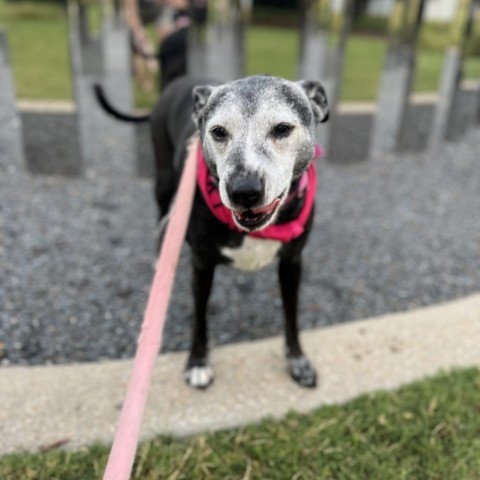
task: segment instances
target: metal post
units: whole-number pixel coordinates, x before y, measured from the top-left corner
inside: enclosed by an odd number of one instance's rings
[[[121,12],[116,12],[108,0],[101,0],[103,16],[101,31],[101,37],[104,61],[103,80],[104,88],[115,107],[126,112],[131,112],[134,106],[133,91],[131,73],[131,63],[129,33],[124,21]],[[105,155],[99,168],[108,171],[114,171],[125,174],[132,174],[138,169],[136,155],[136,141],[134,125],[118,121],[104,114],[107,139],[103,142]]]
[[[116,174],[131,174],[134,170],[134,131],[132,125],[124,124],[108,116],[99,106],[94,96],[92,86],[97,82],[102,84],[109,98],[116,107],[122,110],[130,111],[133,105],[130,76],[128,33],[125,27],[115,19],[111,9],[103,3],[100,10],[102,22],[99,36],[93,34],[88,23],[87,8],[94,8],[95,5],[87,5],[73,0],[69,0],[68,5],[71,62],[77,111],[81,155],[86,172],[94,175],[99,173]]]
[[[86,6],[74,0],[69,0],[67,7],[69,26],[69,39],[72,76],[76,106],[81,157],[83,168],[92,168],[99,156],[99,130],[98,123],[94,117],[95,106],[94,101],[91,97],[91,84],[101,77],[102,67],[101,51],[99,42],[90,37],[88,26]]]
[[[16,97],[10,60],[9,55],[7,37],[5,32],[0,29],[0,172],[13,171],[24,167],[24,153],[21,121],[16,104]]]
[[[319,128],[318,137],[326,152],[326,156],[329,157],[332,131],[335,123],[335,113],[342,82],[344,55],[352,20],[354,0],[343,0],[339,12],[333,12],[331,0],[302,0],[300,59],[298,71],[300,78],[321,81],[326,90],[330,113],[330,120]]]
[[[328,43],[328,38],[332,14],[329,0],[301,0],[300,50],[299,56],[298,75],[299,79],[323,79],[326,75],[326,62]]]
[[[224,81],[228,81],[244,76],[244,34],[245,24],[250,16],[251,2],[247,0],[211,0],[208,4],[208,21],[202,25],[192,25],[189,36],[189,44],[188,69],[190,74],[207,76],[212,75]]]
[[[380,84],[377,113],[374,120],[371,150],[374,155],[382,154],[394,151],[397,147],[406,111],[415,69],[415,48],[424,8],[425,0],[396,0],[390,17],[389,32],[389,44],[387,54]]]
[[[187,70],[190,75],[206,75],[206,56],[207,46],[206,42],[208,25],[208,17],[212,15],[208,12],[212,9],[207,7],[207,0],[205,0],[203,18],[196,20],[195,7],[194,0],[192,0],[190,8],[191,13],[192,23],[189,29],[187,60]]]
[[[461,101],[462,94],[461,89],[462,65],[468,40],[471,35],[472,28],[475,9],[475,0],[458,0],[456,17],[451,28],[451,44],[445,55],[444,66],[439,91],[439,98],[436,107],[429,140],[430,146],[434,148],[438,147],[441,143],[449,137],[449,132],[455,120],[455,113],[465,114],[465,109],[473,111],[473,116],[470,111],[470,116],[474,118],[475,113],[478,109],[478,95],[466,104]]]

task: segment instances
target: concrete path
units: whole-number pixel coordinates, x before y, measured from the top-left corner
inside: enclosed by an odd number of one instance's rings
[[[324,404],[344,402],[362,393],[382,389],[390,389],[451,367],[480,366],[480,294],[456,301],[419,310],[304,332],[303,338],[306,350],[318,368],[321,381],[319,389],[307,390],[298,387],[290,381],[285,371],[281,337],[249,343],[231,345],[213,350],[212,359],[216,372],[216,383],[208,391],[194,391],[182,382],[181,374],[185,360],[185,353],[162,355],[158,360],[143,425],[143,438],[166,432],[179,435],[237,426],[269,416],[280,417],[290,410],[307,411]],[[74,365],[34,367],[5,367],[0,372],[0,455],[21,450],[36,451],[63,442],[70,449],[96,441],[111,442],[132,363],[130,360]]]

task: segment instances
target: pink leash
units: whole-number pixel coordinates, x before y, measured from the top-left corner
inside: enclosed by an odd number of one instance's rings
[[[139,437],[140,429],[155,361],[160,348],[165,318],[167,311],[177,265],[191,210],[196,183],[197,151],[198,139],[190,147],[165,235],[149,296],[128,387],[105,472],[102,480],[128,480],[132,469]]]

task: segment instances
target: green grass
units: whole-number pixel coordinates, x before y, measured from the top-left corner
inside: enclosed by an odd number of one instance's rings
[[[265,73],[283,77],[289,79],[295,79],[297,66],[296,61],[299,49],[299,36],[295,31],[288,29],[282,29],[267,27],[252,27],[248,29],[246,44],[246,71],[247,75],[251,75],[259,73]]]
[[[380,80],[381,71],[383,67],[384,58],[386,51],[386,45],[384,41],[378,38],[364,37],[358,37],[353,41],[349,41],[346,48],[343,72],[343,81],[340,95],[342,100],[347,101],[367,101],[376,99]]]
[[[37,4],[30,2],[15,4],[6,4],[3,9],[3,18],[8,36],[11,58],[14,69],[16,91],[18,98],[33,99],[72,99],[72,92],[68,46],[66,17],[61,6],[53,4]]]
[[[365,395],[342,406],[325,407],[307,415],[290,413],[282,421],[268,420],[244,428],[179,439],[164,437],[140,445],[132,479],[152,480],[167,479],[236,479],[369,480],[480,480],[480,370],[466,369],[440,375],[402,388],[395,392],[383,392]],[[76,453],[60,451],[37,455],[11,455],[0,459],[0,479],[9,480],[92,480],[101,478],[108,453],[107,448],[97,445]]]
[[[72,99],[67,34],[67,22],[63,8],[58,4],[31,2],[15,2],[4,4],[4,0],[0,0],[0,21],[6,25],[10,46],[18,97],[26,99]],[[352,35],[347,45],[341,99],[348,101],[370,101],[376,99],[386,48],[384,39],[378,35],[382,28],[382,22],[376,21],[374,27],[368,22],[358,27],[360,34]],[[267,73],[291,79],[296,78],[299,37],[296,31],[286,28],[252,26],[248,31],[246,49],[246,74]],[[419,51],[414,91],[437,91],[443,63],[443,50],[448,40],[445,25],[427,24],[421,30],[422,47]],[[480,78],[480,59],[469,56],[465,64],[465,78]],[[136,87],[135,94],[137,105],[147,107],[155,102],[156,92],[145,94]],[[375,35],[363,34],[369,27]]]

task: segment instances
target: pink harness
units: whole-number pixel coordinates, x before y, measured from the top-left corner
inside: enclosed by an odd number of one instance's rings
[[[259,231],[250,232],[246,234],[252,237],[265,239],[278,240],[282,242],[288,242],[298,237],[304,232],[305,226],[313,207],[316,188],[316,169],[314,163],[311,163],[307,170],[302,174],[296,191],[290,193],[285,202],[286,204],[292,199],[296,197],[301,198],[305,196],[304,204],[300,213],[296,218],[288,222],[280,224],[273,224]],[[201,145],[199,142],[198,156],[197,183],[208,206],[213,215],[220,221],[234,231],[246,233],[237,227],[234,221],[232,212],[228,208],[223,205],[218,188],[215,181],[212,177],[204,158]],[[314,161],[323,156],[323,151],[319,145],[315,145]]]

